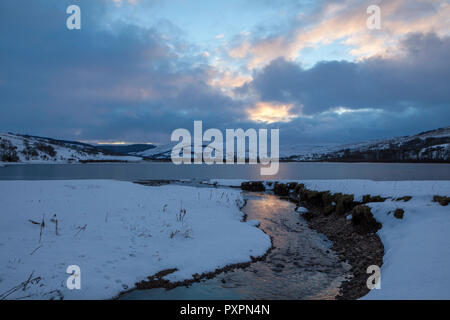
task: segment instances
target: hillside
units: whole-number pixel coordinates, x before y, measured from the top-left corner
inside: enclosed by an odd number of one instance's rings
[[[300,162],[305,161],[367,162],[450,162],[450,127],[446,127],[413,135],[382,140],[348,144],[311,144],[305,143],[294,145],[280,145],[280,160]],[[137,161],[144,159],[164,161],[170,161],[173,147],[179,143],[175,142],[160,146],[148,145],[110,146],[94,146],[84,143],[25,135],[5,134],[0,134],[0,162],[24,162],[28,163],[55,162],[126,161]],[[203,149],[209,146],[204,144]]]
[[[450,162],[450,127],[446,127],[413,135],[382,140],[348,144],[315,144],[305,143],[294,145],[280,145],[280,161],[329,161],[352,162]],[[134,154],[136,155],[155,160],[170,160],[172,149],[177,143],[170,143],[170,144],[159,146],[155,148]]]
[[[9,134],[0,134],[0,162],[39,163],[56,163],[79,162],[102,161],[138,161],[142,158],[133,156],[125,156],[99,149],[84,143],[47,138],[24,135]]]
[[[351,162],[355,161],[370,162],[450,162],[450,127],[424,132],[411,136],[407,136],[375,141],[343,145],[337,145],[307,150],[307,152],[297,151],[292,150],[290,155],[285,154],[284,159],[292,161],[346,161]]]
[[[150,144],[131,144],[129,145],[96,145],[95,147],[98,149],[119,154],[123,154],[125,155],[144,151],[153,149],[157,146]]]

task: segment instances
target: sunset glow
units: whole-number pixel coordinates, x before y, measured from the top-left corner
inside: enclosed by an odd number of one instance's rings
[[[275,104],[267,102],[257,102],[254,108],[248,110],[249,119],[253,121],[269,123],[282,122],[288,122],[292,120],[298,116],[292,112],[293,106],[292,104]]]

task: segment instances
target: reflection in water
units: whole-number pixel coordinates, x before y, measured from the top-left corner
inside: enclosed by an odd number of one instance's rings
[[[339,261],[335,253],[330,249],[331,243],[323,236],[308,228],[306,223],[294,210],[294,205],[271,195],[261,194],[250,196],[244,211],[247,215],[249,220],[260,220],[260,228],[266,232],[272,239],[274,248],[268,255],[265,261],[256,262],[244,269],[238,269],[221,274],[212,279],[204,280],[189,287],[179,287],[171,290],[157,289],[131,292],[121,298],[126,299],[333,299],[336,295],[340,284],[348,273],[348,265]]]

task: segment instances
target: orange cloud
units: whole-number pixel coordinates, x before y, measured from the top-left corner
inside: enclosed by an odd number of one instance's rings
[[[219,87],[225,89],[232,89],[241,86],[247,82],[252,80],[252,77],[244,75],[232,73],[231,71],[225,71],[210,79],[209,84],[212,86]]]
[[[294,104],[278,104],[267,102],[257,102],[253,108],[247,110],[248,118],[253,121],[269,123],[282,122],[288,122],[299,116],[293,112]]]

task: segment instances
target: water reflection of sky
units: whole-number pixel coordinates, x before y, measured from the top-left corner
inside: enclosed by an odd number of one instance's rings
[[[261,228],[272,238],[274,248],[268,255],[265,261],[256,262],[246,269],[237,269],[231,272],[223,273],[212,279],[193,284],[190,288],[180,287],[172,290],[158,289],[133,292],[122,298],[127,299],[333,299],[336,295],[343,276],[347,272],[345,267],[330,249],[330,243],[324,237],[309,229],[305,223],[294,210],[294,205],[271,195],[250,196],[244,211],[250,220],[260,220]]]

